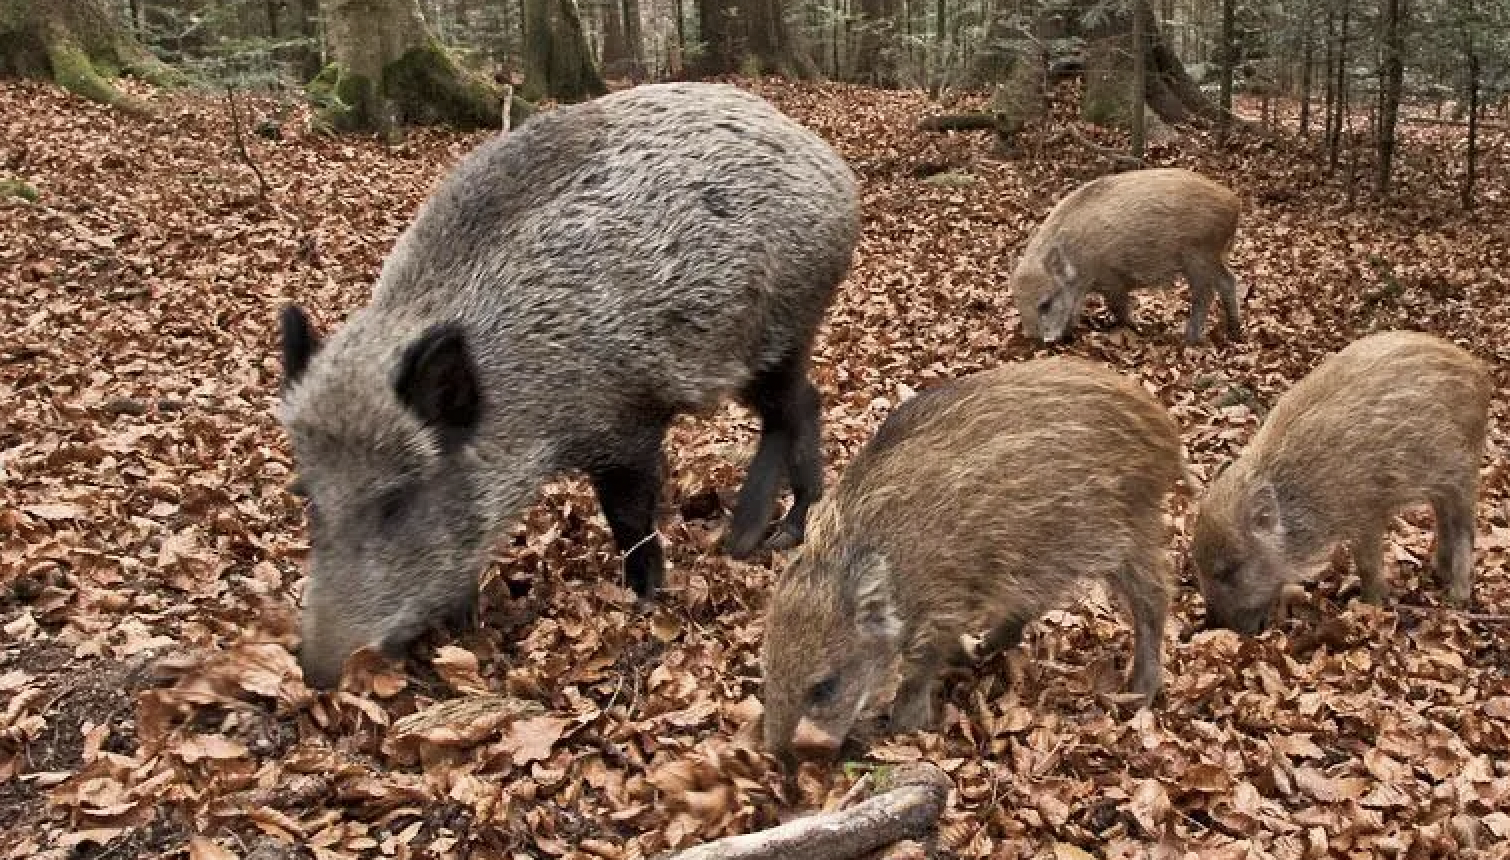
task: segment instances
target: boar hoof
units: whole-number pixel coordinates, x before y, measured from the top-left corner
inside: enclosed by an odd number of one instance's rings
[[[799,546],[803,542],[804,536],[787,524],[783,523],[765,539],[761,547],[766,550],[779,552],[789,550]]]

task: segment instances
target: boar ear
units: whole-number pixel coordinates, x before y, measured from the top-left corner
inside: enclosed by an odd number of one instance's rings
[[[1075,280],[1077,273],[1075,268],[1063,252],[1062,247],[1057,242],[1051,245],[1045,254],[1043,264],[1045,269],[1060,287],[1065,287]]]
[[[862,635],[883,639],[896,639],[902,632],[902,623],[893,597],[890,567],[881,559],[872,557],[863,562],[854,585],[854,605],[856,626]]]
[[[291,303],[284,306],[280,313],[280,332],[283,366],[283,379],[280,387],[285,390],[303,375],[315,353],[319,350],[321,343],[303,310],[296,304]]]
[[[463,329],[458,324],[448,323],[432,327],[406,349],[400,362],[394,385],[397,397],[427,425],[438,431],[445,446],[450,447],[463,442],[475,428],[481,416],[481,388],[478,370],[470,354]]]
[[[1250,527],[1255,533],[1266,534],[1279,534],[1282,530],[1280,505],[1275,488],[1271,483],[1264,482],[1255,490],[1250,508],[1249,523]]]

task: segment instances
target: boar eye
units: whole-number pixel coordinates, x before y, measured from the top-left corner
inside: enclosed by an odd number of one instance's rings
[[[838,679],[834,677],[828,677],[812,685],[809,689],[807,696],[809,705],[817,707],[822,707],[832,703],[838,691]]]
[[[1235,579],[1240,569],[1239,565],[1228,563],[1217,567],[1213,577],[1219,581],[1228,582]]]
[[[293,495],[300,498],[308,498],[308,486],[302,478],[297,478],[287,485],[287,490]]]
[[[394,489],[383,493],[379,500],[379,517],[386,522],[390,522],[399,518],[407,508],[409,501],[409,493],[404,489]]]

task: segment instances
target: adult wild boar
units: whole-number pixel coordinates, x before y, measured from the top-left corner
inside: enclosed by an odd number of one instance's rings
[[[1461,605],[1470,600],[1478,471],[1485,440],[1492,381],[1485,365],[1458,347],[1427,334],[1398,331],[1368,335],[1328,358],[1280,398],[1242,455],[1212,482],[1200,504],[1193,531],[1191,555],[1206,604],[1206,625],[1253,633],[1263,629],[1285,584],[1300,579],[1304,567],[1320,559],[1337,542],[1350,542],[1366,601],[1381,603],[1388,593],[1382,574],[1383,539],[1392,515],[1406,505],[1429,500],[1436,517],[1435,575],[1447,588],[1448,602]]]
[[[1101,294],[1118,323],[1132,327],[1133,289],[1142,286],[1168,286],[1182,273],[1191,288],[1192,306],[1185,337],[1192,345],[1201,341],[1213,293],[1220,295],[1227,336],[1235,340],[1241,337],[1238,283],[1224,261],[1235,236],[1240,209],[1239,198],[1226,187],[1189,170],[1158,167],[1105,176],[1080,186],[1060,200],[1033,235],[1014,270],[1010,284],[1025,335],[1047,342],[1057,341],[1072,329],[1088,293]]]
[[[732,394],[761,418],[761,438],[736,505],[725,546],[736,557],[754,552],[764,538],[783,478],[789,479],[795,499],[775,542],[800,543],[808,508],[822,493],[819,398],[808,378],[810,350],[820,319],[849,266],[858,231],[857,183],[844,161],[819,138],[760,99],[730,86],[684,83],[643,86],[541,115],[470,153],[436,189],[386,259],[369,303],[322,343],[299,307],[286,307],[282,319],[284,387],[280,409],[309,506],[312,555],[302,627],[301,665],[312,684],[334,684],[349,653],[366,644],[396,651],[436,621],[466,613],[476,598],[477,577],[496,538],[550,474],[581,469],[590,477],[636,593],[648,597],[662,581],[664,552],[654,536],[663,438],[674,415],[710,410]]]
[[[1136,382],[1097,364],[1070,358],[1048,358],[980,372],[928,390],[898,406],[847,468],[838,486],[813,511],[806,543],[776,583],[766,620],[763,654],[766,742],[779,758],[791,762],[793,736],[824,737],[837,746],[900,660],[903,680],[891,710],[890,727],[906,731],[932,722],[934,681],[942,665],[959,656],[959,635],[967,630],[990,629],[982,653],[1016,645],[1025,624],[1078,595],[1075,586],[1086,578],[1102,579],[1125,600],[1134,620],[1135,643],[1130,688],[1151,698],[1161,686],[1161,643],[1169,589],[1164,575],[1162,499],[1185,473],[1179,430],[1164,408]]]

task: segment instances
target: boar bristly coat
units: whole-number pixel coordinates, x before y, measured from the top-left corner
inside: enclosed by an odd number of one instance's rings
[[[1191,556],[1206,605],[1206,624],[1254,634],[1265,627],[1286,584],[1298,580],[1338,542],[1350,543],[1366,602],[1380,603],[1388,596],[1382,568],[1384,538],[1392,515],[1404,506],[1429,501],[1436,517],[1435,577],[1446,586],[1448,603],[1466,605],[1471,593],[1478,472],[1486,435],[1492,380],[1485,365],[1458,347],[1431,335],[1400,331],[1368,335],[1328,358],[1280,398],[1240,457],[1213,480],[1200,503],[1193,530]]]
[[[824,141],[757,97],[724,84],[645,85],[543,114],[468,154],[434,192],[386,259],[369,303],[322,343],[296,306],[282,315],[285,377],[280,416],[289,434],[309,512],[313,546],[299,658],[311,684],[332,685],[351,651],[370,644],[395,652],[430,625],[468,613],[493,542],[551,474],[578,469],[589,475],[635,591],[648,597],[660,583],[665,559],[654,533],[663,439],[674,415],[707,412],[732,395],[761,418],[761,438],[734,512],[724,547],[737,557],[755,551],[765,536],[783,479],[790,480],[795,502],[772,544],[801,542],[808,508],[822,493],[818,394],[807,376],[812,342],[826,308],[850,264],[859,226],[857,186],[850,168]]]
[[[1066,357],[1001,366],[929,389],[898,406],[845,471],[839,484],[813,511],[806,543],[776,583],[765,624],[763,656],[766,743],[782,760],[792,761],[795,734],[841,742],[900,662],[903,680],[891,710],[890,728],[903,731],[932,723],[934,682],[942,665],[960,657],[959,635],[986,629],[985,653],[1016,645],[1024,625],[1049,610],[1075,601],[1077,582],[1099,578],[1125,601],[1134,620],[1135,646],[1130,687],[1151,698],[1161,686],[1161,643],[1169,591],[1164,572],[1162,501],[1185,472],[1178,427],[1161,405],[1136,382],[1096,364]]]
[[[1032,236],[1013,273],[1010,286],[1025,335],[1053,343],[1072,330],[1089,293],[1101,294],[1118,323],[1131,327],[1134,288],[1169,286],[1182,273],[1191,288],[1192,304],[1185,340],[1193,344],[1203,340],[1206,317],[1214,294],[1220,296],[1227,335],[1234,340],[1241,338],[1238,281],[1226,265],[1226,255],[1235,237],[1241,202],[1231,190],[1192,171],[1175,168],[1152,168],[1105,176],[1080,186],[1060,200]]]

